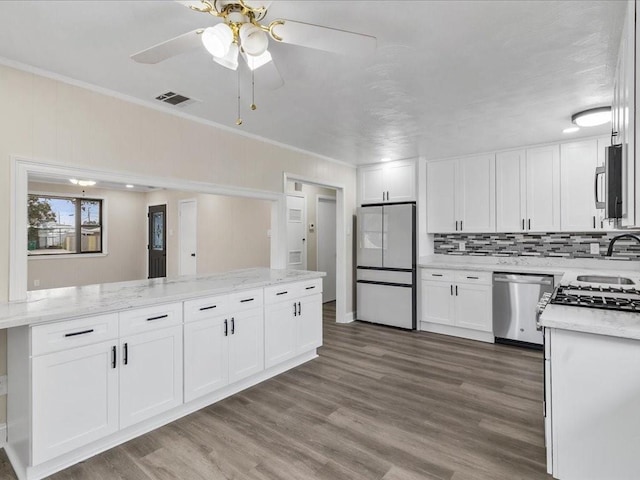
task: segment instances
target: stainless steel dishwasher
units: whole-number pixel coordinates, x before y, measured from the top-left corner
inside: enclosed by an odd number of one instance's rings
[[[536,307],[543,294],[547,292],[552,293],[554,286],[554,277],[550,275],[503,273],[493,273],[493,320],[494,334],[497,342],[520,344],[526,346],[543,346],[543,335],[536,327]]]

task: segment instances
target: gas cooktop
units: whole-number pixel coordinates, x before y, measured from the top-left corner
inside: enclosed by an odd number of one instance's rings
[[[553,294],[549,303],[559,305],[563,305],[633,312],[640,312],[640,290],[633,288],[627,288],[616,286],[598,286],[566,284],[568,285],[559,285]]]

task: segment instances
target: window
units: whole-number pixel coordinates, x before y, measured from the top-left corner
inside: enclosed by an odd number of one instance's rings
[[[102,253],[102,213],[103,209],[102,200],[85,198],[28,194],[28,255],[45,255]]]

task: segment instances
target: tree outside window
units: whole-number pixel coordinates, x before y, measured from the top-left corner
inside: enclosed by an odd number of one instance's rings
[[[73,197],[62,197],[30,194],[28,198],[28,255],[82,254],[87,253],[102,253],[102,200]]]

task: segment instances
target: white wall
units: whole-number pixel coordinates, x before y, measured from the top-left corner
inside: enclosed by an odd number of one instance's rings
[[[28,289],[31,290],[141,279],[146,278],[146,208],[145,193],[134,192],[85,187],[87,197],[103,198],[105,207],[103,214],[104,236],[106,240],[107,252],[106,256],[86,257],[79,255],[73,258],[62,258],[50,255],[37,257],[30,256],[28,262]],[[83,188],[58,184],[29,182],[29,192],[63,194],[81,197]],[[39,280],[40,285],[35,287],[34,280]]]
[[[345,215],[348,222],[355,213],[356,172],[353,168],[308,154],[251,138],[66,83],[0,65],[0,207],[0,302],[8,299],[9,273],[9,243],[11,207],[11,155],[50,163],[168,178],[181,179],[279,192],[283,191],[283,172],[289,172],[320,182],[339,182],[345,186]],[[353,311],[353,272],[352,237],[347,235],[346,270],[346,312]],[[5,332],[0,331],[0,373],[4,372],[6,349]],[[0,422],[4,421],[4,406],[0,397]]]

